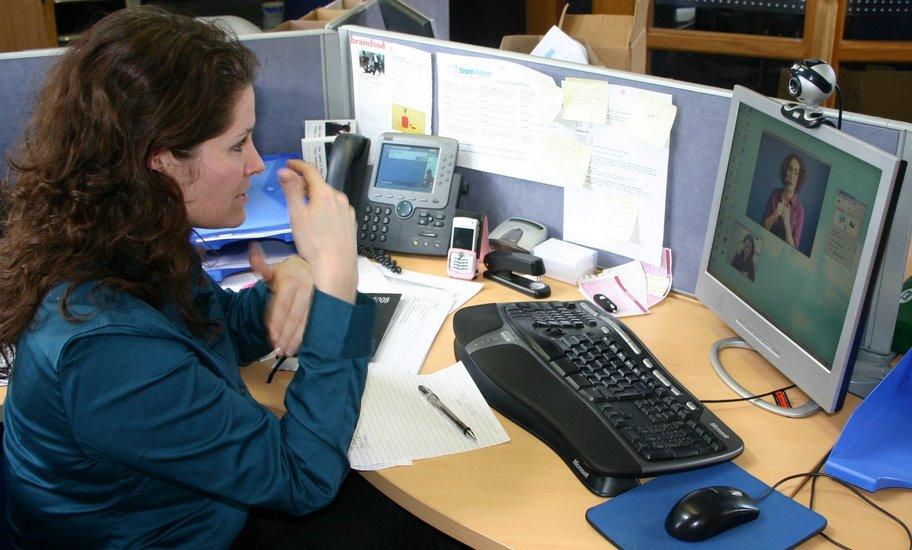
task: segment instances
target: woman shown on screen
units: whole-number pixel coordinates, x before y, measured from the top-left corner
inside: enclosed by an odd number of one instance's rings
[[[773,189],[768,199],[766,209],[763,215],[763,226],[794,248],[799,248],[805,215],[804,207],[799,198],[798,193],[806,178],[806,170],[804,160],[798,155],[793,153],[786,156],[780,167],[781,188]]]
[[[753,282],[755,279],[755,274],[754,257],[756,245],[754,236],[750,234],[746,234],[742,239],[742,245],[731,261],[731,266],[746,276]]]

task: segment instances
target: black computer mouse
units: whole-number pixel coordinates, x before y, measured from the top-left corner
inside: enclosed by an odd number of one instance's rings
[[[759,509],[754,499],[739,489],[725,486],[713,486],[698,489],[689,493],[680,499],[668,514],[665,524],[666,531],[673,537],[685,541],[698,541],[706,539],[732,528],[755,519],[759,516]]]

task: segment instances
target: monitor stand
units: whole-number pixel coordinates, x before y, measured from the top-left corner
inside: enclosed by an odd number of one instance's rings
[[[742,339],[737,337],[720,339],[712,347],[710,353],[710,360],[714,369],[720,378],[733,390],[742,397],[749,397],[753,394],[741,386],[731,377],[722,364],[720,356],[721,350],[728,348],[755,349]],[[815,414],[821,410],[820,406],[811,401],[799,407],[791,408],[782,407],[767,402],[760,398],[748,400],[751,403],[770,412],[791,418],[803,418]]]

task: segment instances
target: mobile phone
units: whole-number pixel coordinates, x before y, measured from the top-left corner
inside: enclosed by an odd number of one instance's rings
[[[476,246],[479,228],[479,223],[477,219],[469,217],[455,216],[453,221],[450,245],[447,258],[447,272],[449,276],[462,279],[472,279],[476,276],[478,259]]]

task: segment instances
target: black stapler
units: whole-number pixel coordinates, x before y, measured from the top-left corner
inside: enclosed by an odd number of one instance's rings
[[[532,280],[516,274],[521,273],[535,276],[545,274],[545,269],[542,259],[529,254],[505,251],[492,251],[485,256],[483,262],[487,268],[483,275],[484,277],[536,298],[544,298],[550,296],[551,290],[547,284]]]

